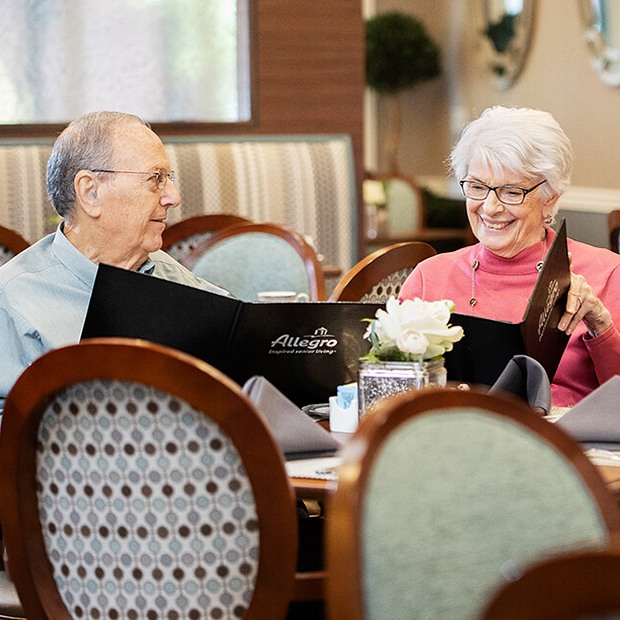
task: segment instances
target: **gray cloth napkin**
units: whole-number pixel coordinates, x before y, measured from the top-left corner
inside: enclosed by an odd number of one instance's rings
[[[256,375],[247,380],[243,387],[244,391],[265,419],[275,439],[286,459],[292,459],[305,458],[313,456],[325,456],[333,454],[340,446],[339,442],[326,430],[314,421],[264,377]]]
[[[543,415],[548,414],[551,408],[551,392],[550,381],[544,367],[535,359],[525,355],[515,355],[509,362],[489,391],[491,392],[502,391],[515,395],[527,401],[529,405]]]
[[[620,450],[620,375],[616,375],[601,385],[582,400],[559,419],[555,424],[561,427],[567,432],[584,445],[585,449],[596,448],[604,450]]]

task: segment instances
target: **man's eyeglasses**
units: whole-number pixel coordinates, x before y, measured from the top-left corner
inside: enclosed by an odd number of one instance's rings
[[[478,181],[461,180],[459,183],[463,194],[466,198],[474,200],[485,200],[491,191],[494,191],[499,201],[508,205],[519,205],[523,203],[527,194],[534,190],[546,182],[546,179],[529,188],[523,188],[509,185],[492,187]]]
[[[92,172],[118,174],[137,174],[150,175],[145,181],[156,180],[156,185],[158,190],[164,190],[165,185],[168,178],[173,185],[175,181],[175,175],[174,171],[167,172],[165,169],[160,169],[155,172],[143,172],[119,170],[97,169],[93,169]]]

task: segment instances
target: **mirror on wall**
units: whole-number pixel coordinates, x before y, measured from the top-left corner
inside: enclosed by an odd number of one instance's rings
[[[227,123],[249,121],[251,117],[250,22],[250,0],[105,0],[57,0],[53,2],[32,0],[0,0],[4,40],[0,49],[0,124],[64,123],[88,111],[103,109],[118,110],[137,114],[150,122],[196,122]]]
[[[614,86],[620,86],[620,2],[616,0],[578,0],[586,44],[591,56],[592,65],[605,83]]]
[[[477,0],[479,44],[482,58],[496,85],[500,89],[506,89],[513,85],[523,68],[530,44],[534,22],[534,0]]]

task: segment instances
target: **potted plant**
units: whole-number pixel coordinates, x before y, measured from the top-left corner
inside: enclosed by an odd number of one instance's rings
[[[396,11],[379,14],[367,20],[365,26],[366,62],[366,79],[367,85],[381,95],[388,96],[390,125],[385,145],[386,159],[389,173],[398,172],[397,151],[402,125],[400,102],[401,92],[414,86],[418,83],[434,78],[441,72],[439,47],[429,36],[423,23],[414,16]]]

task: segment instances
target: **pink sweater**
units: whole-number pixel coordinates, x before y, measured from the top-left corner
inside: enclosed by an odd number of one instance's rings
[[[456,312],[516,323],[521,321],[538,275],[534,265],[542,258],[543,241],[508,259],[499,257],[478,244],[447,253],[439,254],[420,263],[409,276],[401,290],[400,299],[419,297],[427,300],[450,299],[456,304]],[[595,247],[568,239],[568,250],[572,255],[572,268],[574,273],[583,275],[595,293],[610,311],[614,322],[613,326],[595,338],[589,336],[582,322],[570,338],[552,384],[553,406],[572,406],[612,376],[620,372],[620,255],[605,249]],[[475,296],[478,302],[473,310],[469,304],[472,293],[472,262],[477,257],[480,263],[475,275]],[[553,230],[548,230],[547,248],[555,235]]]

